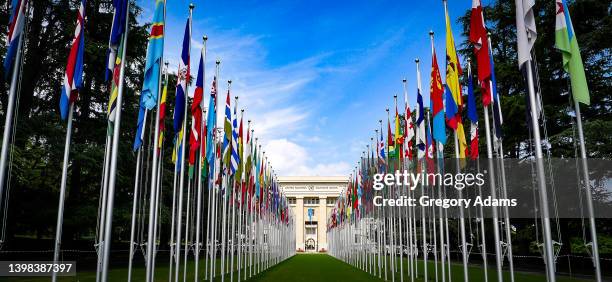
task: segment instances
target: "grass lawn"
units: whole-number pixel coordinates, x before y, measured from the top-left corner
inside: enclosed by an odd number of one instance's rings
[[[384,281],[378,278],[326,254],[298,254],[252,278],[247,281],[287,281],[291,282],[310,281],[356,281]],[[535,273],[515,272],[515,280],[522,282],[538,282],[547,280],[543,274]],[[60,277],[59,281],[95,281],[95,271],[79,271],[76,277]],[[110,269],[109,281],[125,281],[127,277],[127,267]],[[49,281],[49,277],[1,277],[0,281],[23,282],[30,282]],[[469,267],[469,281],[484,281],[484,272],[481,266],[473,265]],[[155,281],[168,281],[168,263],[158,263],[156,268]],[[463,281],[463,269],[460,263],[451,263],[452,281]],[[134,264],[133,281],[145,281],[144,265]],[[193,281],[194,260],[190,260],[187,271],[187,281]],[[557,282],[591,281],[562,276],[557,276]],[[434,281],[435,273],[433,261],[428,261],[429,281]],[[403,259],[404,281],[410,281],[408,274],[408,259]],[[423,264],[420,260],[417,265],[419,276],[415,281],[423,281]],[[497,281],[496,272],[493,268],[488,270],[489,281]],[[202,282],[204,278],[204,260],[201,260],[200,267]],[[509,281],[509,273],[504,272],[505,281]],[[217,260],[217,274],[220,269],[220,260]],[[395,279],[399,282],[399,273],[395,273]],[[182,282],[182,266],[179,278]],[[390,271],[386,279],[391,280]],[[229,275],[226,275],[226,281],[229,281]],[[220,281],[219,275],[214,281]],[[238,279],[235,273],[234,280]]]

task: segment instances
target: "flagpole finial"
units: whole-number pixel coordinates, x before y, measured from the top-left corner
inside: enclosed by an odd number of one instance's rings
[[[380,122],[378,123],[382,123],[382,119],[378,121]]]
[[[194,9],[195,7],[196,6],[192,3],[190,3],[189,6],[190,9]]]
[[[219,65],[221,62],[218,58],[216,61],[216,65]]]
[[[241,112],[244,112],[244,109],[241,109]]]
[[[468,57],[467,60],[468,63],[472,62],[471,61],[471,57]]]
[[[238,100],[239,97],[237,96],[235,96],[235,100]]]
[[[394,99],[397,99],[397,94],[395,94],[394,97]]]
[[[203,41],[207,41],[208,38],[207,35],[204,35],[203,37]]]
[[[228,80],[228,84],[231,84],[232,82],[232,80]]]
[[[432,30],[430,30],[429,33],[430,36],[433,36],[434,35],[434,31]]]
[[[407,81],[406,77],[405,79],[404,77],[402,80],[403,83],[406,83]]]
[[[419,64],[418,63],[420,62],[419,58],[415,58],[414,62],[415,60],[415,63]]]
[[[490,37],[491,37],[491,32],[489,31],[487,31],[487,36]]]
[[[248,122],[249,123],[252,121],[249,119]]]
[[[386,108],[386,112],[389,112],[389,108]]]

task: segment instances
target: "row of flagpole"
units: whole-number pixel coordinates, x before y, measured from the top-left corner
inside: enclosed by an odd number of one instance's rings
[[[372,199],[376,196],[403,195],[412,197],[414,192],[397,185],[387,186],[380,192],[372,188],[373,174],[405,169],[443,172],[443,146],[446,140],[446,127],[450,127],[454,134],[456,168],[461,169],[461,158],[478,159],[478,115],[476,109],[470,58],[468,61],[468,96],[467,115],[470,122],[470,143],[469,150],[462,123],[463,96],[459,79],[462,71],[455,49],[446,2],[443,0],[446,19],[446,81],[443,89],[433,43],[433,32],[429,32],[432,50],[431,107],[425,117],[421,93],[419,59],[415,60],[417,68],[417,86],[416,131],[414,127],[404,80],[405,112],[403,116],[398,114],[396,95],[395,133],[391,131],[391,118],[388,123],[387,143],[384,142],[382,122],[372,141],[377,140],[364,154],[352,174],[346,191],[342,193],[328,221],[328,235],[330,239],[330,254],[381,278],[395,280],[397,255],[396,246],[399,245],[399,279],[404,282],[403,259],[405,253],[408,261],[407,271],[412,282],[420,271],[416,262],[418,255],[417,241],[422,245],[422,276],[428,281],[428,253],[432,252],[434,256],[435,281],[451,279],[448,218],[445,211],[438,210],[439,223],[438,228],[429,217],[435,218],[435,209],[421,208],[421,235],[418,239],[416,207],[405,207],[405,216],[395,214],[396,211],[372,206]],[[484,117],[490,191],[492,198],[507,197],[501,129],[502,123],[500,100],[496,88],[491,40],[486,28],[480,0],[473,0],[469,39],[473,46],[478,68],[477,80],[481,89]],[[544,245],[543,257],[548,281],[556,281],[547,188],[538,111],[539,100],[534,85],[532,48],[537,37],[532,0],[516,0],[517,43],[519,67],[525,75],[535,159]],[[601,280],[601,275],[595,222],[579,102],[589,104],[588,90],[579,51],[565,0],[556,0],[556,7],[561,7],[557,14],[556,46],[563,54],[565,71],[569,71],[579,135],[584,187],[587,199],[591,238],[591,248],[596,282]],[[508,260],[509,280],[514,281],[514,268],[508,207],[499,209],[492,207],[492,221],[497,281],[504,281],[503,268],[504,259]],[[462,207],[457,226],[460,239],[459,247],[463,269],[463,280],[468,281],[469,250],[465,230],[466,218]],[[482,206],[475,220],[480,231],[478,246],[481,251],[484,268],[484,281],[488,281],[484,214]],[[415,138],[417,158],[413,159],[413,138]],[[403,235],[402,224],[408,227]],[[499,224],[505,228],[501,232]],[[492,115],[490,123],[489,109]],[[396,223],[400,230],[396,231]]]
[[[190,4],[178,76],[174,117],[175,130],[173,159],[175,163],[170,251],[170,279],[178,282],[181,265],[185,282],[188,269],[189,252],[193,253],[195,261],[194,278],[198,282],[200,253],[205,251],[205,278],[211,281],[220,274],[222,282],[228,273],[230,281],[234,281],[234,271],[238,273],[238,280],[245,280],[294,254],[294,220],[285,196],[279,189],[275,173],[253,135],[250,119],[244,141],[242,123],[245,110],[241,111],[239,129],[237,118],[237,96],[232,124],[230,106],[230,80],[228,84],[225,131],[218,131],[216,119],[217,87],[220,61],[217,61],[206,122],[202,117],[206,112],[203,105],[204,64],[206,60],[206,36],[204,41],[193,100],[191,107],[192,123],[190,138],[189,174],[186,199],[184,199],[186,131],[189,100],[186,96],[190,82],[191,19],[194,5]],[[146,281],[154,281],[156,252],[159,244],[161,198],[162,194],[163,153],[165,106],[168,82],[168,63],[162,68],[164,44],[166,5],[165,0],[157,0],[147,51],[147,58],[135,141],[136,161],[128,266],[128,282],[133,278],[133,260],[138,246],[145,246]],[[130,10],[129,0],[113,1],[114,14],[109,43],[106,78],[109,83],[108,126],[102,174],[96,243],[98,252],[97,281],[108,281],[114,200],[120,127]],[[68,60],[60,102],[61,117],[67,121],[54,254],[54,262],[60,262],[61,235],[75,102],[83,85],[84,45],[86,0],[82,0],[79,7],[75,32]],[[13,1],[9,46],[5,64],[6,70],[13,69],[2,149],[2,168],[6,167],[14,108],[19,82],[28,0]],[[144,220],[147,216],[143,211],[149,204],[146,242],[136,242],[137,219]],[[148,115],[154,119],[153,146],[143,147]],[[143,162],[145,153],[152,153],[153,159],[149,166]],[[6,169],[1,169],[0,177],[5,188]],[[221,270],[216,272],[220,244]],[[184,249],[184,262],[180,260],[181,245]],[[144,173],[144,167],[151,167],[150,173]],[[149,194],[148,202],[140,196]],[[202,200],[205,195],[207,199],[205,206]],[[198,190],[192,194],[192,185]],[[58,279],[54,273],[52,280]],[[145,185],[150,182],[149,190]]]

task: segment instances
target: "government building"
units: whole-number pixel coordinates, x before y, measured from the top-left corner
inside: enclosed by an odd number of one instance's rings
[[[326,232],[327,220],[341,192],[345,190],[348,184],[348,177],[340,176],[287,176],[278,178],[279,186],[286,196],[290,206],[296,218],[296,250],[307,252],[318,252],[327,250],[327,236]]]

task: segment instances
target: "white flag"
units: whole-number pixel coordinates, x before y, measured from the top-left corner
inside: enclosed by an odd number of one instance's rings
[[[517,41],[517,48],[519,69],[526,61],[531,60],[531,55],[530,53],[537,37],[537,34],[533,9],[535,0],[515,0],[516,12]]]

